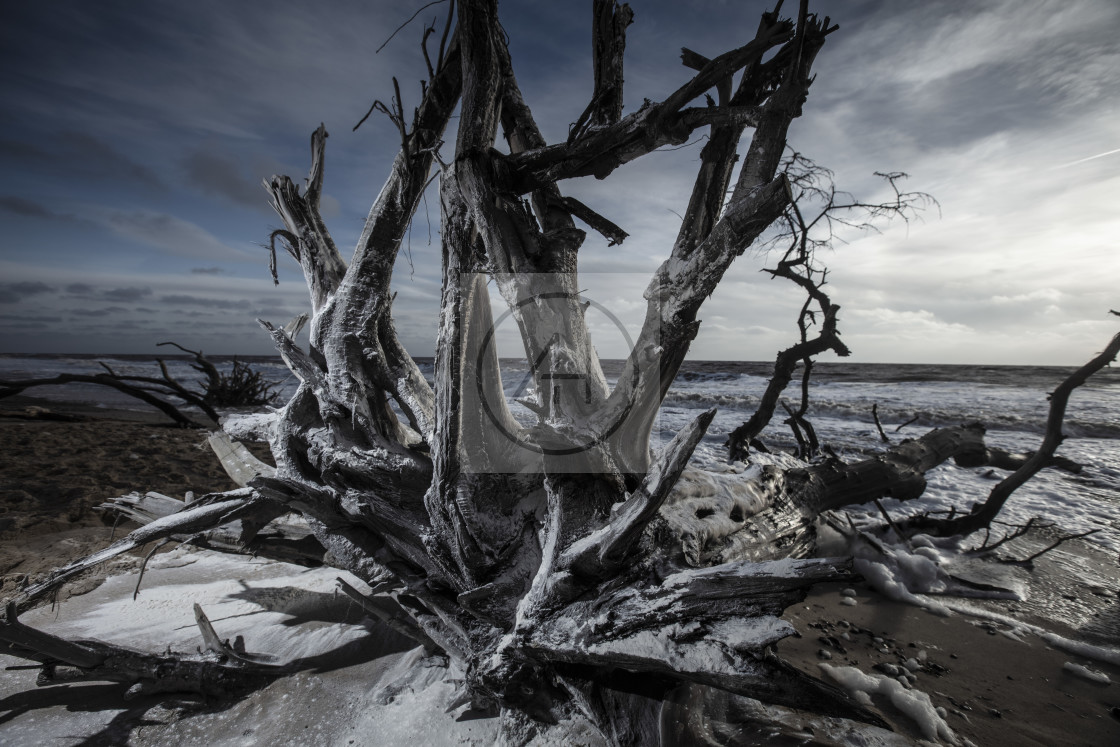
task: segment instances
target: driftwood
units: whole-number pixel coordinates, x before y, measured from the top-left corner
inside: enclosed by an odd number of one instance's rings
[[[210,697],[228,697],[239,696],[265,685],[277,677],[296,672],[305,667],[298,661],[281,666],[260,661],[220,640],[200,606],[194,605],[195,618],[204,644],[196,653],[176,653],[168,649],[164,654],[151,654],[96,640],[70,641],[29,627],[19,622],[17,604],[9,601],[0,624],[0,653],[42,662],[37,684],[44,686],[91,681],[109,681],[130,684],[126,697],[164,693],[197,693]]]
[[[1031,454],[1015,455],[999,452],[994,455],[999,467],[1014,468],[1014,472],[995,486],[985,501],[973,507],[971,511],[946,518],[938,518],[927,515],[916,516],[905,524],[908,529],[946,536],[959,534],[967,535],[990,526],[1012,494],[1042,469],[1049,467],[1057,467],[1073,472],[1080,472],[1080,465],[1054,455],[1065,437],[1061,432],[1069,397],[1075,389],[1085,383],[1090,376],[1115,361],[1120,352],[1120,334],[1116,334],[1110,341],[1104,350],[1061,382],[1049,397],[1050,404],[1044,437],[1039,449]]]
[[[285,511],[282,507],[262,507],[259,512],[247,513],[237,520],[210,528],[178,530],[157,539],[157,544],[172,541],[189,544],[209,550],[262,557],[305,566],[324,565],[324,548],[314,537],[310,527]],[[109,500],[97,507],[145,525],[183,511],[196,501],[183,501],[154,492],[142,494],[134,493]],[[114,554],[128,551],[132,548],[122,544]]]
[[[162,342],[159,346],[170,345],[194,356],[193,368],[207,376],[202,391],[193,391],[182,384],[172,376],[164,360],[157,359],[162,378],[146,376],[118,374],[106,364],[100,363],[106,373],[94,374],[62,374],[51,378],[16,380],[0,380],[0,399],[19,394],[29,388],[77,383],[95,384],[112,388],[157,408],[181,427],[198,427],[197,421],[179,408],[185,405],[199,409],[206,418],[217,425],[219,417],[215,407],[241,406],[257,406],[273,403],[277,396],[278,385],[265,380],[262,374],[235,358],[230,373],[223,373],[199,351],[190,350],[172,342]],[[306,321],[306,314],[292,320],[287,327],[288,334],[294,336]]]
[[[262,373],[234,357],[230,372],[223,373],[199,351],[190,350],[174,342],[162,342],[156,346],[173,346],[195,357],[191,367],[207,376],[201,397],[205,404],[216,407],[247,406],[260,406],[275,403],[279,385],[266,380]],[[307,314],[296,316],[288,326],[288,334],[294,337],[307,321]],[[171,380],[164,361],[158,360],[165,380]]]
[[[779,615],[815,582],[851,578],[849,560],[813,558],[815,521],[822,512],[888,495],[903,499],[921,494],[925,471],[947,459],[990,460],[979,426],[942,429],[851,466],[834,461],[785,470],[769,467],[748,475],[715,475],[687,467],[715,412],[701,414],[656,455],[649,446],[654,417],[699,329],[699,311],[733,261],[789,210],[792,189],[780,166],[788,129],[807,97],[815,56],[835,27],[800,4],[795,21],[766,12],[754,36],[736,49],[710,58],[685,50],[683,61],[696,75],[663,99],[622,115],[622,53],[630,11],[614,2],[595,2],[595,95],[565,142],[546,144],[520,91],[493,0],[462,0],[410,119],[397,84],[387,113],[400,133],[400,149],[349,262],[344,261],[320,213],[327,131],[321,126],[311,136],[311,166],[304,191],[283,175],[264,183],[284,227],[272,234],[302,267],[313,307],[308,347],[297,346],[290,331],[261,322],[301,384],[279,413],[271,445],[278,468],[271,474],[230,452],[250,476],[240,490],[203,497],[170,514],[160,499],[131,501],[131,515],[153,517],[131,535],[21,592],[8,616],[9,650],[35,660],[63,660],[58,642],[31,639],[15,615],[97,562],[157,540],[195,537],[238,522],[239,545],[248,546],[284,513],[300,513],[326,562],[352,573],[379,593],[370,599],[343,587],[363,608],[465,672],[454,701],[500,714],[503,741],[519,745],[568,717],[586,718],[613,744],[656,744],[659,697],[686,682],[808,710],[881,724],[880,718],[834,688],[779,661],[770,646],[794,631]],[[609,221],[561,194],[559,182],[579,175],[605,178],[619,166],[711,126],[682,227],[648,287],[645,323],[614,387],[609,387],[585,323],[577,253],[585,235],[575,218],[622,240]],[[393,261],[439,160],[443,278],[433,387],[428,384],[396,335],[390,289]],[[505,399],[492,334],[490,280],[517,323],[532,373],[534,423],[519,424]],[[103,674],[102,648],[64,654],[87,675]],[[453,159],[437,159],[445,128],[460,106]],[[734,184],[731,179],[739,138],[754,128]],[[151,671],[146,659],[122,660],[135,677]],[[508,142],[508,156],[492,148],[499,131]]]
[[[158,395],[178,397],[188,404],[199,407],[208,418],[217,424],[218,416],[198,395],[182,389],[178,384],[147,377],[126,377],[118,376],[110,370],[106,373],[89,375],[83,374],[61,374],[52,378],[19,380],[0,380],[0,398],[17,395],[29,388],[77,383],[87,383],[108,386],[157,408],[177,424],[183,427],[197,427],[195,420],[185,414],[174,404]]]

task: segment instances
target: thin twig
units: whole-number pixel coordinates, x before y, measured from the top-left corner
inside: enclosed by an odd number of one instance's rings
[[[380,103],[380,100],[375,100],[365,114],[359,121],[352,129],[352,131],[356,131],[371,115],[375,109],[377,109]]]
[[[706,134],[696,139],[679,146],[671,147],[665,146],[655,149],[652,153],[657,153],[675,151],[690,147],[709,138]]]
[[[120,522],[122,518],[123,514],[117,513],[114,518],[114,522],[111,529],[111,534],[109,539],[109,543],[112,544],[115,538],[115,533]]]
[[[172,541],[170,538],[165,538],[158,543],[144,558],[141,564],[138,577],[133,595],[133,601],[137,598],[144,575],[148,561],[157,551]]]
[[[914,417],[898,426],[894,431],[896,433],[900,432],[903,428],[912,424],[916,422],[920,419],[920,416],[914,416]]]
[[[435,73],[431,60],[429,56],[426,44],[429,36],[435,33],[435,23],[436,19],[433,19],[432,24],[426,27],[423,34],[421,45],[423,55],[428,73],[429,80],[434,79]]]
[[[874,502],[878,509],[885,519],[890,527],[895,533],[906,545],[909,549],[910,545],[909,538],[903,534],[881,502],[877,497]]]
[[[1048,552],[1055,549],[1066,541],[1085,537],[1101,531],[1097,528],[1082,533],[1064,536],[1049,546],[1042,550],[1019,562],[1023,564],[1029,564],[1039,557]]]
[[[874,403],[871,410],[875,424],[881,439],[885,443],[891,443],[883,428],[877,412],[877,403]]]
[[[375,54],[379,53],[395,36],[399,32],[413,21],[423,11],[429,7],[440,4],[447,0],[433,0],[420,8],[406,21],[395,29],[380,47],[375,52]]]
[[[984,543],[976,551],[982,550],[988,552],[994,551],[997,548],[1007,542],[1015,539],[1024,535],[1034,527],[1037,517],[1031,517],[1025,524],[1012,531],[1008,531],[1002,538],[990,546],[987,544],[990,536],[990,527],[985,527],[986,537]]]

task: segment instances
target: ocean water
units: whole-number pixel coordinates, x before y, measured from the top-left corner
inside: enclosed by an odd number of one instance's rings
[[[870,410],[876,403],[883,426],[894,443],[922,435],[930,429],[979,421],[988,426],[987,443],[1017,452],[1034,450],[1041,442],[1048,411],[1047,395],[1074,369],[1059,367],[860,364],[823,362],[815,366],[808,415],[822,444],[828,444],[844,461],[854,461],[883,450]],[[1036,516],[1071,531],[1101,530],[1089,538],[1116,552],[1120,551],[1120,368],[1101,370],[1071,396],[1063,432],[1068,436],[1058,453],[1085,465],[1080,476],[1047,469],[1014,494],[1000,519],[1019,523]],[[727,464],[727,434],[752,415],[770,375],[769,363],[688,361],[670,389],[655,425],[654,443],[664,443],[704,410],[716,406],[717,416],[695,454],[695,464],[719,470]],[[1003,473],[984,468],[966,470],[947,463],[928,474],[929,487],[923,497],[903,504],[887,499],[886,508],[897,515],[956,507],[962,511],[986,497]],[[144,356],[5,356],[0,356],[0,379],[16,379],[102,371],[99,359],[120,374],[159,376],[152,359]],[[93,403],[107,407],[145,409],[146,405],[106,387],[79,384],[26,390],[26,394],[47,399]],[[298,383],[277,357],[243,357],[280,386],[281,402],[293,393]],[[796,444],[782,414],[777,413],[761,439],[772,449],[792,451]],[[527,367],[524,361],[502,361],[503,385],[510,400],[522,389]],[[167,356],[170,372],[184,384],[201,380],[185,356]],[[795,407],[801,394],[796,379],[784,395]],[[526,421],[534,416],[515,403],[514,416]],[[604,366],[608,379],[618,374],[619,365],[608,361]],[[422,371],[431,378],[432,359],[419,359]],[[231,366],[229,359],[214,357],[219,366]],[[896,427],[914,418],[918,420],[896,433]],[[857,515],[872,511],[864,507],[850,510]]]

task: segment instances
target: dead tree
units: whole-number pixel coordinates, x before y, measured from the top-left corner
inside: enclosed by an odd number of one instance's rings
[[[715,413],[702,414],[656,455],[649,446],[654,416],[699,329],[699,311],[732,262],[790,207],[791,187],[780,166],[788,129],[808,95],[813,61],[834,27],[801,5],[793,21],[768,12],[743,46],[710,58],[685,49],[683,61],[696,75],[662,100],[621,115],[622,53],[630,11],[612,0],[594,0],[595,95],[565,142],[546,144],[518,87],[494,0],[459,0],[411,118],[398,85],[390,105],[380,105],[400,131],[400,149],[349,262],[344,262],[318,210],[324,179],[326,129],[311,135],[311,169],[304,190],[282,175],[265,183],[285,227],[274,234],[303,268],[312,303],[309,347],[302,349],[287,332],[262,322],[301,385],[279,415],[271,446],[278,468],[233,492],[208,496],[149,523],[102,552],[64,568],[14,599],[0,632],[8,653],[71,664],[71,675],[151,684],[159,679],[150,659],[125,660],[91,644],[78,651],[38,638],[16,619],[21,611],[97,562],[152,541],[201,533],[239,520],[242,543],[284,512],[306,516],[326,562],[349,571],[373,588],[366,607],[466,673],[458,700],[500,714],[503,739],[517,745],[573,714],[589,719],[613,744],[656,744],[659,696],[682,683],[697,683],[774,703],[877,723],[877,717],[831,687],[775,658],[769,646],[793,631],[779,615],[815,582],[849,577],[848,561],[812,558],[814,519],[824,510],[869,499],[855,488],[860,465],[765,471],[755,479],[690,470],[688,460]],[[664,145],[684,143],[700,127],[711,128],[684,223],[649,285],[644,326],[612,389],[591,344],[578,277],[578,250],[585,236],[576,219],[618,241],[626,237],[609,219],[559,191],[562,180],[580,176],[606,178],[617,168]],[[443,133],[457,105],[461,107],[454,153],[439,170],[443,276],[434,387],[430,387],[398,338],[391,310],[390,272],[437,160]],[[491,280],[517,322],[536,387],[535,423],[520,424],[504,399],[486,281]],[[932,435],[906,450],[880,480],[890,491],[913,482],[910,476],[980,438],[974,429]],[[208,674],[175,679],[179,688],[278,674],[245,665],[216,645],[200,656]],[[734,185],[731,178],[737,143],[748,127],[753,131]],[[508,155],[492,148],[499,131],[509,144]]]
[[[899,184],[907,175],[901,172],[875,173],[886,180],[894,193],[893,199],[878,203],[863,202],[850,193],[836,189],[831,171],[791,148],[781,167],[791,190],[789,205],[762,245],[766,248],[784,247],[784,253],[775,268],[764,270],[774,278],[783,278],[805,290],[806,297],[797,319],[800,340],[779,353],[775,361],[773,374],[752,417],[730,433],[727,444],[731,461],[747,459],[751,445],[770,423],[782,393],[801,364],[800,404],[796,412],[783,403],[790,417],[786,422],[792,429],[800,447],[800,456],[811,457],[817,450],[816,436],[806,418],[812,369],[817,356],[830,350],[842,358],[851,353],[840,337],[837,318],[841,307],[824,291],[829,271],[817,261],[817,252],[831,247],[838,239],[837,230],[877,231],[877,223],[898,218],[908,222],[937,201],[926,193],[901,191]],[[817,330],[815,337],[809,334],[815,326]]]

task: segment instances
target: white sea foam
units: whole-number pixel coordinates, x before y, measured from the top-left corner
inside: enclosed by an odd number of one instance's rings
[[[956,734],[937,711],[928,694],[905,686],[895,678],[865,673],[855,667],[849,666],[836,667],[823,663],[818,663],[823,673],[866,705],[871,705],[870,695],[877,694],[884,696],[897,708],[917,724],[925,739],[935,742],[956,745],[962,744]]]
[[[1086,666],[1070,662],[1066,662],[1063,666],[1063,669],[1070,672],[1076,676],[1094,682],[1098,684],[1107,685],[1111,684],[1111,679],[1107,674],[1098,671]]]

